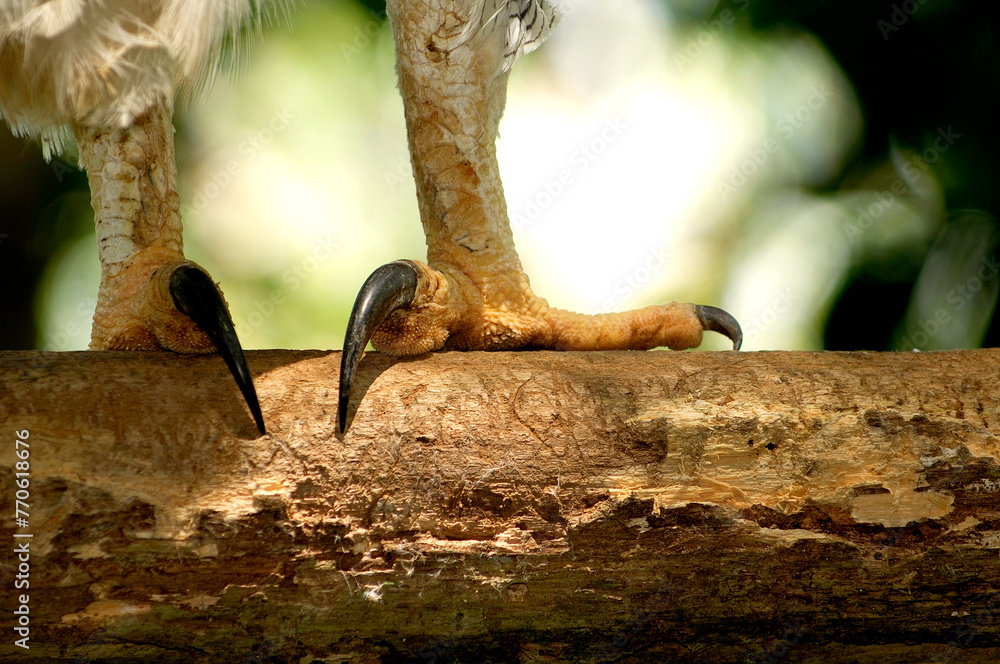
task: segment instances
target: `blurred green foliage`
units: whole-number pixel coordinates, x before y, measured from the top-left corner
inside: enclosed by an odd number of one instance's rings
[[[577,1],[551,41],[514,68],[500,154],[512,217],[544,199],[544,187],[604,114],[623,114],[632,127],[645,127],[643,108],[681,110],[667,117],[666,138],[645,138],[649,146],[666,146],[649,162],[633,161],[635,187],[654,191],[656,180],[703,169],[706,179],[686,211],[664,214],[650,204],[628,215],[650,217],[653,236],[598,211],[592,221],[572,217],[573,198],[603,191],[585,180],[516,234],[532,282],[554,305],[610,301],[616,309],[674,297],[723,304],[741,319],[754,348],[925,349],[999,345],[1000,331],[994,314],[998,293],[998,135],[994,100],[999,97],[997,19],[986,2],[845,2],[620,0],[597,8]],[[353,295],[373,267],[398,257],[422,257],[423,251],[383,3],[332,0],[302,9],[288,26],[274,26],[255,49],[249,67],[235,84],[218,83],[210,96],[177,115],[178,156],[188,256],[206,266],[222,284],[246,347],[339,347]],[[0,143],[0,348],[85,348],[98,276],[85,176],[71,165],[72,157],[44,164],[36,144],[13,138],[3,129]],[[699,154],[665,155],[698,121],[723,140],[716,163],[695,165]],[[589,295],[560,284],[549,256],[578,252]],[[608,157],[587,171],[607,179],[609,191],[629,184],[610,179],[628,170]],[[647,249],[668,239],[669,267],[650,277]],[[535,155],[525,134],[552,135],[572,123],[563,143],[542,144]],[[581,243],[602,226],[608,229],[595,250]],[[624,254],[630,241],[640,253],[614,262],[606,251]],[[700,112],[683,111],[684,96],[698,100]],[[602,109],[595,115],[569,115],[575,107]],[[559,226],[561,213],[580,226]],[[638,197],[618,190],[619,202]],[[629,156],[624,139],[614,150]]]

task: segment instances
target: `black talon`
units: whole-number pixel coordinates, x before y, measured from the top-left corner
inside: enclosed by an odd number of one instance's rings
[[[363,285],[357,297],[349,320],[343,348],[340,375],[338,413],[338,425],[341,435],[346,431],[347,415],[351,384],[362,355],[372,335],[392,312],[410,305],[415,297],[418,273],[410,261],[396,261],[379,267],[372,273]]]
[[[170,278],[169,289],[177,310],[191,318],[200,329],[207,334],[226,363],[250,410],[257,427],[262,436],[266,433],[263,419],[253,381],[226,305],[216,285],[209,275],[199,268],[191,265],[182,265],[175,270]]]
[[[742,330],[737,320],[726,311],[709,305],[695,305],[695,312],[704,330],[714,331],[722,334],[733,342],[733,350],[739,350],[742,343]]]

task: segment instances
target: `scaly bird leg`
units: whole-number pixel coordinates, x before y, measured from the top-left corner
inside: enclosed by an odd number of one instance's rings
[[[209,353],[217,350],[225,361],[245,399],[261,435],[265,430],[256,392],[224,298],[214,281],[201,267],[184,258],[170,105],[164,102],[154,106],[127,128],[103,129],[76,125],[74,131],[91,189],[102,274],[90,348],[97,350],[169,350],[184,353]]]
[[[659,346],[682,349],[699,346],[703,330],[719,331],[731,339],[738,350],[742,337],[738,323],[728,313],[713,307],[673,302],[622,313],[588,316],[549,307],[547,302],[533,293],[515,250],[496,158],[495,142],[505,101],[507,77],[502,65],[507,50],[504,30],[493,30],[487,38],[459,39],[468,18],[462,0],[389,0],[387,7],[396,46],[397,63],[420,213],[428,248],[427,264],[402,260],[379,269],[363,286],[349,324],[341,368],[339,426],[344,431],[351,381],[369,336],[376,349],[394,355],[412,355],[440,349],[477,350],[540,348],[567,350],[647,349]]]

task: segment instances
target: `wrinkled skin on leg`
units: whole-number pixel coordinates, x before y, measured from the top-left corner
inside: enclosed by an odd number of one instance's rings
[[[738,348],[741,335],[735,319],[717,308],[674,302],[621,313],[590,316],[553,308],[533,292],[515,250],[496,158],[495,142],[506,96],[507,75],[502,66],[505,49],[504,30],[493,31],[490,38],[461,39],[467,3],[460,0],[389,0],[387,8],[395,40],[400,89],[404,102],[408,137],[421,218],[427,242],[427,263],[400,261],[395,264],[412,271],[415,281],[411,297],[393,307],[371,306],[369,315],[355,309],[349,329],[341,375],[341,426],[343,430],[350,384],[361,351],[370,338],[376,349],[394,355],[412,355],[440,349],[471,350],[508,350],[526,348],[569,350],[648,349],[664,345],[677,350],[699,346],[705,329],[726,333]],[[399,292],[373,275],[358,298],[381,302],[398,299]]]
[[[97,240],[102,272],[90,347],[95,350],[167,350],[184,353],[221,353],[246,401],[260,433],[264,434],[264,426],[254,386],[221,291],[203,268],[184,258],[170,104],[155,105],[126,128],[107,129],[83,126],[74,127],[82,163],[87,172],[92,195]]]

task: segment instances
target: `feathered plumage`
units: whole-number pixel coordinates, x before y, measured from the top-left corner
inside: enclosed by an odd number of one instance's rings
[[[171,105],[177,94],[190,95],[212,81],[222,65],[235,61],[242,39],[276,15],[288,13],[290,0],[0,0],[0,118],[6,119],[17,135],[41,136],[46,157],[62,150],[66,124],[75,123],[87,126],[125,127],[160,99]]]
[[[477,41],[496,36],[498,32],[503,33],[504,49],[502,72],[509,71],[521,55],[532,52],[547,38],[558,22],[561,12],[560,0],[471,0],[472,11],[461,35],[461,41]]]

